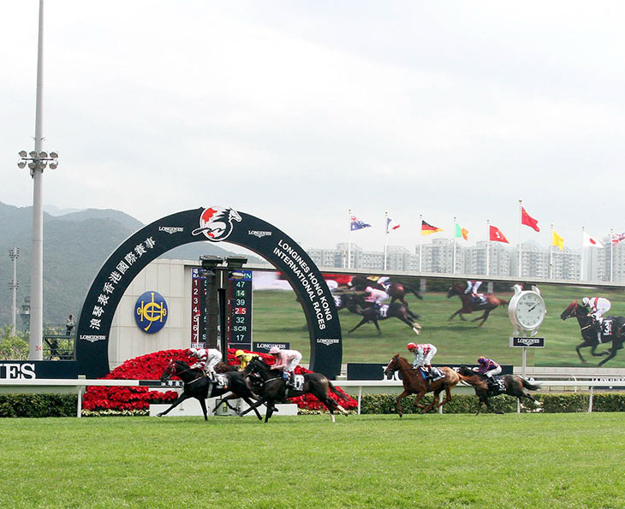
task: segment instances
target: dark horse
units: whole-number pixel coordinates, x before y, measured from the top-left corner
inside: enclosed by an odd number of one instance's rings
[[[378,308],[372,306],[364,307],[361,312],[362,320],[347,333],[351,333],[366,323],[373,322],[379,334],[383,333],[379,326],[378,321],[390,318],[396,318],[411,327],[416,334],[419,334],[422,326],[417,322],[418,316],[410,311],[407,307],[400,303],[395,302],[390,304],[384,304]]]
[[[447,299],[457,295],[462,303],[462,307],[450,316],[448,320],[449,322],[458,314],[462,320],[465,321],[464,314],[469,314],[475,311],[479,312],[483,311],[482,315],[472,320],[472,322],[482,320],[479,326],[481,327],[487,319],[491,311],[496,308],[503,305],[507,305],[509,301],[499,298],[498,298],[491,294],[484,294],[485,301],[481,302],[475,302],[472,296],[463,292],[465,290],[461,284],[455,283],[450,287],[447,295]]]
[[[247,385],[242,372],[236,372],[230,371],[218,376],[225,376],[226,383],[226,387],[221,387],[215,382],[206,377],[201,369],[191,368],[186,362],[178,360],[171,360],[165,369],[160,380],[162,384],[175,375],[183,381],[183,391],[174,403],[166,410],[158,414],[159,417],[165,415],[185,400],[189,398],[195,398],[199,400],[204,416],[205,420],[208,420],[207,410],[205,401],[209,395],[209,389],[211,397],[221,396],[231,392],[243,399],[251,407],[254,403],[255,397]],[[254,408],[255,412],[259,420],[263,418],[258,411]]]
[[[495,385],[489,387],[488,379],[485,375],[476,372],[464,365],[457,369],[461,380],[472,386],[479,399],[476,416],[480,413],[482,402],[486,405],[488,409],[493,409],[488,398],[502,394],[507,394],[517,398],[522,405],[522,398],[526,398],[538,405],[541,405],[528,393],[523,389],[534,390],[539,389],[539,386],[531,383],[522,377],[514,375],[504,375],[499,377],[503,383],[503,387]],[[503,414],[503,411],[497,409],[496,413]]]
[[[458,375],[452,368],[446,367],[439,368],[445,375],[445,377],[434,382],[429,382],[425,380],[419,370],[415,370],[409,362],[397,353],[389,362],[383,373],[388,374],[398,371],[401,373],[404,390],[398,397],[396,401],[397,410],[400,417],[404,416],[403,415],[401,404],[401,400],[405,397],[411,394],[416,394],[414,405],[419,408],[425,413],[442,406],[452,400],[451,390],[456,386],[460,379]],[[433,399],[430,405],[426,406],[420,402],[427,392],[433,392]],[[446,395],[443,401],[439,403],[439,395],[444,390]]]
[[[621,317],[610,317],[604,318],[604,330],[602,334],[602,340],[601,344],[611,344],[610,349],[596,354],[596,349],[599,344],[596,326],[594,319],[589,313],[589,308],[578,304],[576,299],[561,313],[561,319],[564,320],[573,317],[577,318],[581,331],[583,342],[576,347],[577,354],[582,362],[586,362],[581,353],[580,349],[584,347],[590,347],[592,356],[607,356],[597,366],[601,366],[616,355],[617,351],[623,348],[623,343],[625,340],[625,318]],[[610,323],[609,329],[610,333],[605,335],[605,329],[606,321]]]
[[[409,292],[415,295],[419,300],[423,300],[423,298],[420,294],[411,284],[392,281],[382,284],[363,276],[354,276],[351,282],[353,288],[358,291],[364,291],[368,285],[369,286],[385,291],[391,299],[391,303],[398,301],[408,308],[408,303],[405,298],[405,297]]]
[[[264,403],[268,406],[265,418],[266,423],[275,410],[275,403],[284,401],[288,398],[300,396],[309,393],[313,395],[327,407],[331,415],[332,421],[335,422],[334,410],[337,410],[347,416],[347,411],[329,397],[329,390],[341,398],[346,398],[336,390],[333,385],[322,373],[304,373],[304,382],[301,392],[287,387],[281,371],[272,369],[262,358],[256,357],[249,362],[244,371],[245,375],[258,380],[258,382],[253,382],[255,392],[260,396],[257,402],[240,415],[244,415]]]

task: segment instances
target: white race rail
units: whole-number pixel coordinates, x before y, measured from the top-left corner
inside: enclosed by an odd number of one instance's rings
[[[165,384],[161,385],[158,381],[101,379],[22,379],[14,380],[0,379],[0,391],[5,387],[60,387],[75,387],[78,395],[77,412],[77,417],[81,417],[82,409],[82,396],[86,388],[90,386],[115,386],[138,387],[148,387],[154,389],[172,390],[182,387],[179,383],[175,385]],[[588,412],[592,412],[594,387],[625,387],[625,380],[602,379],[598,378],[594,380],[558,381],[551,380],[547,381],[534,380],[533,383],[543,388],[586,388],[590,391]],[[385,387],[402,388],[402,382],[395,380],[334,380],[333,384],[339,387],[358,387],[358,414],[360,414],[361,408],[362,391],[363,387]]]

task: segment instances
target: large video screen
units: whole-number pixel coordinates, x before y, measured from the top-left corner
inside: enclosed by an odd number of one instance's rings
[[[436,364],[474,364],[479,356],[491,357],[501,364],[521,365],[522,349],[509,347],[514,329],[508,314],[508,303],[514,294],[513,282],[498,282],[483,280],[476,293],[501,303],[490,310],[485,321],[479,318],[484,315],[484,306],[477,306],[473,312],[456,314],[465,305],[461,302],[468,285],[465,279],[427,279],[416,277],[394,277],[382,282],[387,289],[387,293],[392,293],[389,283],[404,287],[403,304],[386,318],[379,318],[380,333],[371,321],[356,327],[363,321],[362,308],[372,304],[354,301],[367,295],[362,288],[363,282],[344,275],[324,274],[341,308],[339,312],[343,342],[343,363],[384,363],[397,352],[410,356],[405,344],[412,342],[432,343],[437,347]],[[546,315],[537,335],[545,338],[545,348],[527,348],[527,366],[577,367],[596,366],[603,360],[612,345],[609,341],[597,345],[593,357],[590,346],[579,349],[586,362],[582,362],[575,348],[583,342],[581,328],[576,317],[561,320],[561,314],[575,301],[581,304],[583,298],[603,297],[610,301],[611,307],[603,316],[625,316],[625,305],[622,288],[613,288],[556,284],[537,284],[546,305]],[[305,315],[288,283],[274,273],[254,271],[253,341],[285,342],[304,353],[304,363],[308,363],[310,348]],[[620,350],[603,367],[625,368],[625,350]],[[414,315],[420,328],[418,336],[412,327],[400,317]],[[373,283],[379,282],[379,277],[374,274],[366,277]],[[392,301],[391,296],[382,301],[382,306]]]

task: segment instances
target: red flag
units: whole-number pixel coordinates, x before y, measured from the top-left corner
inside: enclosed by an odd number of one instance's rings
[[[490,241],[494,241],[506,243],[510,243],[508,241],[502,232],[496,227],[491,225],[489,228],[490,228]]]
[[[526,225],[532,228],[537,232],[541,231],[540,230],[538,226],[538,221],[531,217],[522,206],[522,219],[521,221],[523,225]]]

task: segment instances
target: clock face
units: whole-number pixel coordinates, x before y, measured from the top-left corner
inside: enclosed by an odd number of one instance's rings
[[[516,318],[519,325],[528,330],[532,330],[538,328],[543,321],[546,311],[544,302],[541,296],[532,292],[524,293],[519,297],[516,309]]]

